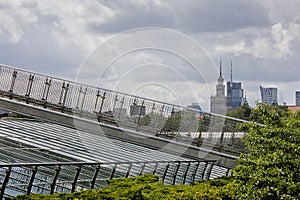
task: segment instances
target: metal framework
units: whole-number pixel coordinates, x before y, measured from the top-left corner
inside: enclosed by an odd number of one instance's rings
[[[238,128],[239,124],[245,121],[210,113],[202,112],[192,109],[144,98],[104,89],[69,81],[19,69],[8,66],[0,65],[0,97],[7,98],[26,103],[78,117],[105,123],[110,125],[170,139],[189,144],[215,150],[233,155],[238,155],[245,151],[241,140],[244,136],[245,132],[240,132]]]
[[[111,180],[113,178],[131,177],[146,174],[153,174],[158,175],[165,184],[190,184],[196,181],[203,180],[207,180],[211,178],[211,173],[215,160],[208,160],[206,161],[158,161],[136,162],[126,162],[94,163],[80,162],[54,163],[34,163],[4,164],[0,164],[0,185],[1,183],[0,199],[12,197],[22,194],[29,194],[33,193],[46,194],[52,194],[56,192],[73,192],[88,189],[98,189],[107,186],[107,180]],[[227,173],[229,173],[231,169],[227,169]]]

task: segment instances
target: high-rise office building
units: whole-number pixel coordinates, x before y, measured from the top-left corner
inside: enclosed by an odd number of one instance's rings
[[[229,100],[225,95],[225,89],[224,80],[222,76],[222,64],[220,60],[220,72],[218,80],[218,84],[216,86],[216,95],[210,97],[211,103],[211,110],[209,110],[213,113],[221,114],[223,115],[227,113]]]
[[[277,105],[278,103],[278,92],[277,88],[272,87],[268,88],[263,88],[265,87],[260,86],[261,98],[262,103],[272,105]]]
[[[295,96],[296,101],[295,99],[296,102],[296,106],[300,106],[300,91],[296,91]]]
[[[243,91],[241,82],[233,82],[233,80],[232,75],[233,77],[232,68],[232,60],[231,62],[231,66],[230,81],[227,82],[227,97],[229,98],[230,104],[231,109],[235,109],[243,104],[244,98],[244,91]]]

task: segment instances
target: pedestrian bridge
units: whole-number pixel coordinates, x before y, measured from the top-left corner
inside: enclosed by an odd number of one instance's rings
[[[118,157],[118,163],[130,166],[126,171],[129,173],[131,169],[130,161],[146,165],[138,159],[132,160],[132,157],[122,160],[128,155],[132,153],[128,152],[122,156],[118,155],[118,150],[106,155],[111,158],[102,159],[97,153],[97,145],[92,142],[93,138],[102,137],[101,142],[108,138],[119,144],[118,148],[128,151],[129,145],[135,145],[135,153],[142,150],[137,148],[145,148],[152,152],[148,155],[144,155],[143,160],[152,163],[156,166],[159,162],[153,151],[161,152],[165,155],[175,155],[179,157],[167,157],[178,164],[182,162],[182,166],[187,165],[186,171],[182,170],[185,182],[189,167],[193,165],[195,160],[195,166],[202,162],[206,165],[211,163],[225,169],[223,175],[228,174],[228,170],[234,166],[239,154],[246,151],[241,140],[245,134],[239,131],[238,125],[244,121],[212,113],[200,112],[193,109],[114,91],[78,83],[32,72],[8,66],[0,65],[0,108],[6,110],[30,116],[37,119],[57,124],[60,128],[46,128],[41,132],[30,130],[37,125],[22,122],[19,128],[16,122],[9,125],[4,120],[0,125],[7,129],[11,129],[16,126],[12,135],[4,130],[1,136],[4,145],[12,140],[26,146],[21,148],[32,155],[32,149],[46,150],[65,156],[72,155],[74,151],[71,146],[73,143],[70,134],[66,134],[66,130],[78,130],[83,135],[89,135],[89,142],[85,141],[84,145],[88,150],[84,149],[79,153],[73,156],[73,160],[57,165],[57,160],[51,160],[44,164],[45,160],[37,159],[29,164],[20,163],[23,153],[16,153],[14,158],[10,157],[12,152],[2,153],[0,157],[7,158],[8,162],[1,160],[1,169],[5,169],[7,175],[0,176],[2,185],[1,196],[4,195],[4,188],[10,184],[9,179],[13,169],[31,169],[26,174],[29,182],[24,191],[30,192],[38,167],[50,166],[54,171],[55,166],[60,168],[56,170],[60,171],[62,165],[66,167],[73,166],[79,170],[86,165],[82,162],[89,163],[96,168],[91,171],[97,174],[97,166],[103,165],[103,162],[111,162],[111,166],[116,166],[114,157]],[[56,149],[50,146],[57,146],[56,142],[66,138],[69,144],[68,151],[63,154],[65,147]],[[28,132],[24,133],[18,139],[15,135],[25,127],[32,134],[28,142]],[[57,191],[55,187],[55,175],[48,189],[51,192]],[[69,191],[74,191],[77,181],[75,169],[75,175]],[[47,140],[55,135],[55,130],[60,130],[60,136],[56,136],[49,144]],[[212,170],[215,174],[215,168],[210,167],[208,171],[202,171],[210,176]],[[13,159],[19,160],[12,165],[7,163]],[[39,143],[34,138],[43,137],[43,141]],[[113,167],[110,177],[111,179],[115,173]],[[50,129],[54,129],[50,134],[45,132]],[[95,159],[90,160],[90,156],[95,154]],[[85,158],[81,158],[84,153],[88,152]],[[34,154],[35,158],[42,157],[38,154]],[[26,138],[27,143],[19,139]],[[160,158],[166,162],[166,157]],[[177,182],[173,178],[172,183]],[[89,149],[89,145],[94,147]],[[14,147],[10,149],[18,149]]]

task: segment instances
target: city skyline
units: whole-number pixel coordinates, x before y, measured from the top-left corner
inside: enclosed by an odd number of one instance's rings
[[[299,91],[300,79],[300,41],[299,37],[300,29],[300,2],[291,0],[283,2],[278,0],[273,1],[269,0],[262,2],[257,0],[235,1],[204,1],[190,0],[183,3],[179,1],[141,1],[135,0],[125,1],[81,1],[63,2],[59,1],[43,2],[33,0],[24,2],[3,0],[0,4],[1,21],[0,26],[0,63],[71,80],[79,80],[89,84],[181,105],[187,105],[197,101],[205,111],[209,111],[210,96],[215,94],[215,82],[218,71],[218,63],[221,57],[223,65],[223,76],[224,80],[230,80],[230,61],[233,60],[234,74],[234,81],[243,83],[242,87],[247,93],[247,99],[251,107],[255,106],[255,102],[260,100],[259,85],[278,88],[279,96],[279,104],[295,105],[295,91]],[[92,57],[100,48],[105,48],[96,56]],[[87,65],[96,67],[97,71]]]

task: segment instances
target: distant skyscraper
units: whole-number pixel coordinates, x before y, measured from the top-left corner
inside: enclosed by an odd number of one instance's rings
[[[228,109],[228,105],[229,101],[227,97],[225,95],[225,85],[223,84],[224,80],[222,76],[222,64],[220,60],[220,72],[218,80],[218,84],[216,86],[216,96],[212,96],[210,97],[211,103],[211,112],[213,113],[222,114],[224,115]]]
[[[300,106],[300,91],[296,91],[295,95],[296,101],[296,106]]]
[[[233,82],[232,73],[232,61],[231,64],[231,68],[230,81],[227,82],[227,97],[229,98],[230,104],[231,109],[235,109],[243,104],[244,97],[244,93],[243,91],[241,82]]]
[[[261,97],[262,103],[272,105],[274,104],[278,104],[278,92],[277,88],[263,88],[265,87],[260,86]]]

